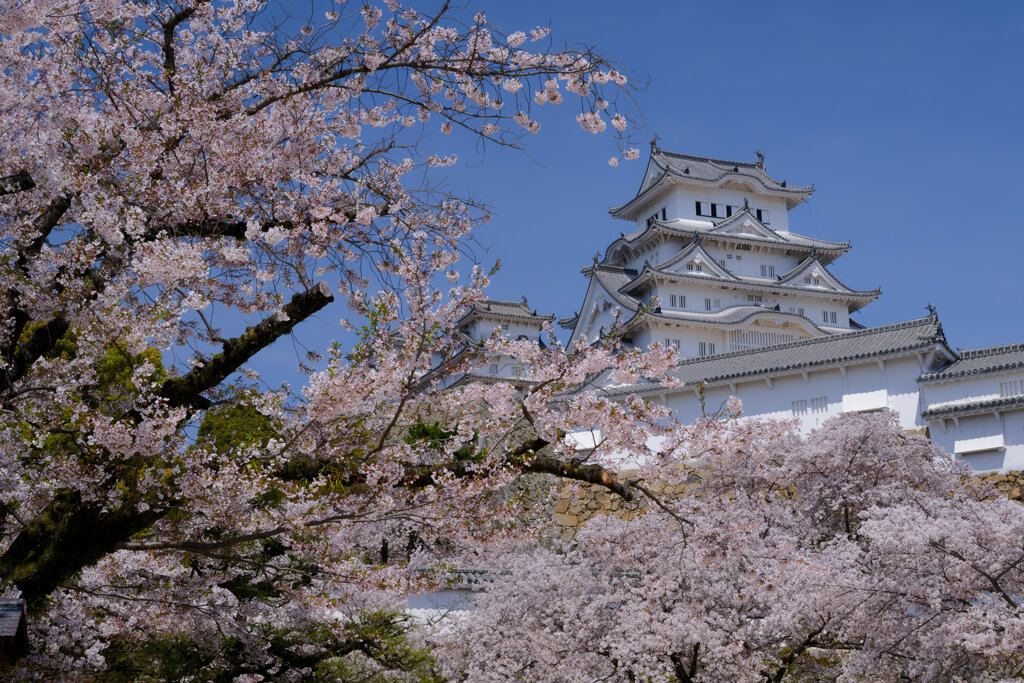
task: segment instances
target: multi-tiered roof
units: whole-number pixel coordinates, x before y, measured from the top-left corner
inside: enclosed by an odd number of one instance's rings
[[[860,290],[849,287],[827,269],[829,264],[849,250],[850,242],[834,242],[789,232],[786,212],[810,197],[814,186],[791,186],[768,175],[761,154],[756,162],[736,162],[668,152],[652,144],[650,160],[638,194],[626,204],[609,210],[613,217],[636,222],[636,230],[619,236],[581,272],[591,281],[581,313],[558,321],[573,332],[571,343],[590,342],[614,327],[628,339],[635,331],[638,342],[668,341],[680,346],[680,337],[704,334],[709,341],[701,345],[702,353],[761,345],[843,332],[860,327],[848,315],[878,298],[880,289]],[[781,228],[773,228],[767,219],[770,210]],[[602,313],[610,308],[618,310],[615,319]]]

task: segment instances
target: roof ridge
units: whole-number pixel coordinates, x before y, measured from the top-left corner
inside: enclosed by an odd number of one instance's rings
[[[687,365],[706,361],[711,358],[719,359],[736,357],[760,353],[770,350],[808,345],[839,339],[844,339],[909,328],[922,325],[937,319],[929,316],[923,318],[856,330],[849,332],[830,334],[820,337],[800,340],[746,350],[728,352],[711,356],[696,357],[679,361],[676,365]]]
[[[702,161],[711,163],[738,166],[759,167],[757,162],[748,162],[728,160],[671,151],[663,149],[659,147],[657,151],[670,156],[681,157],[697,161]]]
[[[718,223],[713,223],[713,228],[709,230],[702,230],[694,228],[684,228],[673,226],[670,221],[652,220],[651,228],[647,228],[635,236],[632,240],[626,238],[626,241],[634,241],[638,239],[650,229],[655,226],[678,232],[687,232],[721,238],[731,238],[739,240],[751,240],[769,244],[780,245],[791,249],[795,248],[811,250],[815,248],[822,249],[823,247],[802,244],[789,241],[767,225],[764,227],[779,237],[778,241],[754,235],[737,234],[717,231],[725,222],[734,218],[729,217]],[[850,241],[844,242],[835,242],[795,233],[787,233],[803,239],[819,242],[823,245],[837,245],[833,247],[824,247],[827,250],[849,249],[851,245]],[[625,239],[621,236],[611,243]]]
[[[966,350],[958,349],[961,359],[976,358],[1008,352],[1024,351],[1024,341],[1012,344]]]

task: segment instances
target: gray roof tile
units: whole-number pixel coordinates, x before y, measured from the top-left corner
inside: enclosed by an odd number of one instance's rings
[[[1024,343],[1009,345],[960,351],[958,360],[936,372],[927,374],[921,376],[921,381],[937,381],[974,375],[1002,372],[1020,368],[1024,368]]]
[[[855,360],[878,357],[917,350],[940,344],[948,350],[941,325],[935,316],[925,318],[762,348],[681,361],[671,375],[685,384],[710,383],[783,373],[833,365]],[[660,384],[650,382],[609,388],[609,393],[618,394],[658,390]]]
[[[945,404],[922,411],[922,417],[926,419],[960,416],[968,414],[1024,407],[1024,396],[1011,396],[977,401]]]
[[[490,299],[483,300],[474,305],[456,324],[462,324],[472,318],[484,316],[490,316],[522,320],[538,323],[555,320],[553,315],[538,315],[535,311],[530,309],[525,297],[519,302],[513,302]]]

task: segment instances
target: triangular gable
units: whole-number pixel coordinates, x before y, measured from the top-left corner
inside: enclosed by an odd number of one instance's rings
[[[619,308],[625,315],[634,312],[637,307],[632,305],[633,299],[616,291],[612,291],[605,287],[598,276],[596,270],[590,270],[588,289],[577,317],[576,323],[567,345],[567,350],[571,351],[580,338],[588,338],[592,332],[591,327],[600,319],[606,316],[601,315],[612,309]],[[623,315],[623,320],[628,316]]]
[[[659,166],[654,160],[652,155],[649,159],[642,183],[638,192],[637,193],[638,195],[644,192],[652,186],[664,173],[664,169]]]
[[[654,268],[659,271],[699,276],[704,275],[733,280],[737,279],[730,271],[716,261],[700,245],[696,239],[680,252],[671,258]]]
[[[778,283],[806,287],[818,290],[831,290],[843,292],[853,292],[826,269],[814,255],[804,260],[795,268],[781,277]]]
[[[766,226],[748,211],[744,209],[718,224],[710,232],[715,234],[749,236],[776,241],[786,241],[777,233]]]

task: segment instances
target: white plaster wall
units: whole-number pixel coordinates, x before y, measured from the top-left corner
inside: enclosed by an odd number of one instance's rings
[[[844,378],[839,369],[809,371],[807,381],[799,374],[772,378],[771,386],[763,379],[736,382],[735,392],[727,385],[708,387],[705,393],[708,412],[713,412],[731,395],[737,396],[743,403],[743,416],[750,419],[799,419],[801,431],[805,433],[818,426],[829,418],[842,413],[844,395],[885,390],[887,397],[886,406],[897,413],[901,429],[914,429],[922,426],[916,380],[921,371],[916,357],[906,357],[886,361],[884,371],[874,362],[848,367]],[[700,407],[692,390],[667,396],[666,404],[684,421],[691,421],[701,416]],[[792,411],[793,401],[808,401],[808,411],[796,416]],[[826,408],[821,411],[811,411],[811,399],[825,397]]]
[[[691,187],[676,185],[670,191],[670,196],[650,203],[648,211],[643,214],[643,219],[662,207],[666,207],[669,218],[681,218],[703,220],[707,217],[697,216],[695,203],[698,201],[743,207],[744,199],[748,199],[751,209],[768,209],[769,227],[777,231],[788,231],[788,218],[785,199],[772,196],[759,194],[755,191],[746,191],[734,189]]]
[[[999,386],[1000,382],[1017,379],[1024,379],[1024,372],[1018,369],[1013,371],[1002,373],[963,377],[945,381],[924,383],[924,392],[929,405],[938,404],[967,399],[974,401],[1000,397]]]
[[[724,261],[725,267],[736,275],[761,278],[761,265],[774,266],[776,278],[766,277],[765,280],[770,283],[777,282],[778,277],[790,271],[800,263],[801,259],[797,256],[788,256],[770,251],[766,249],[759,251],[756,246],[750,251],[744,251],[709,243],[701,246],[717,261]],[[737,261],[736,256],[742,257]]]

